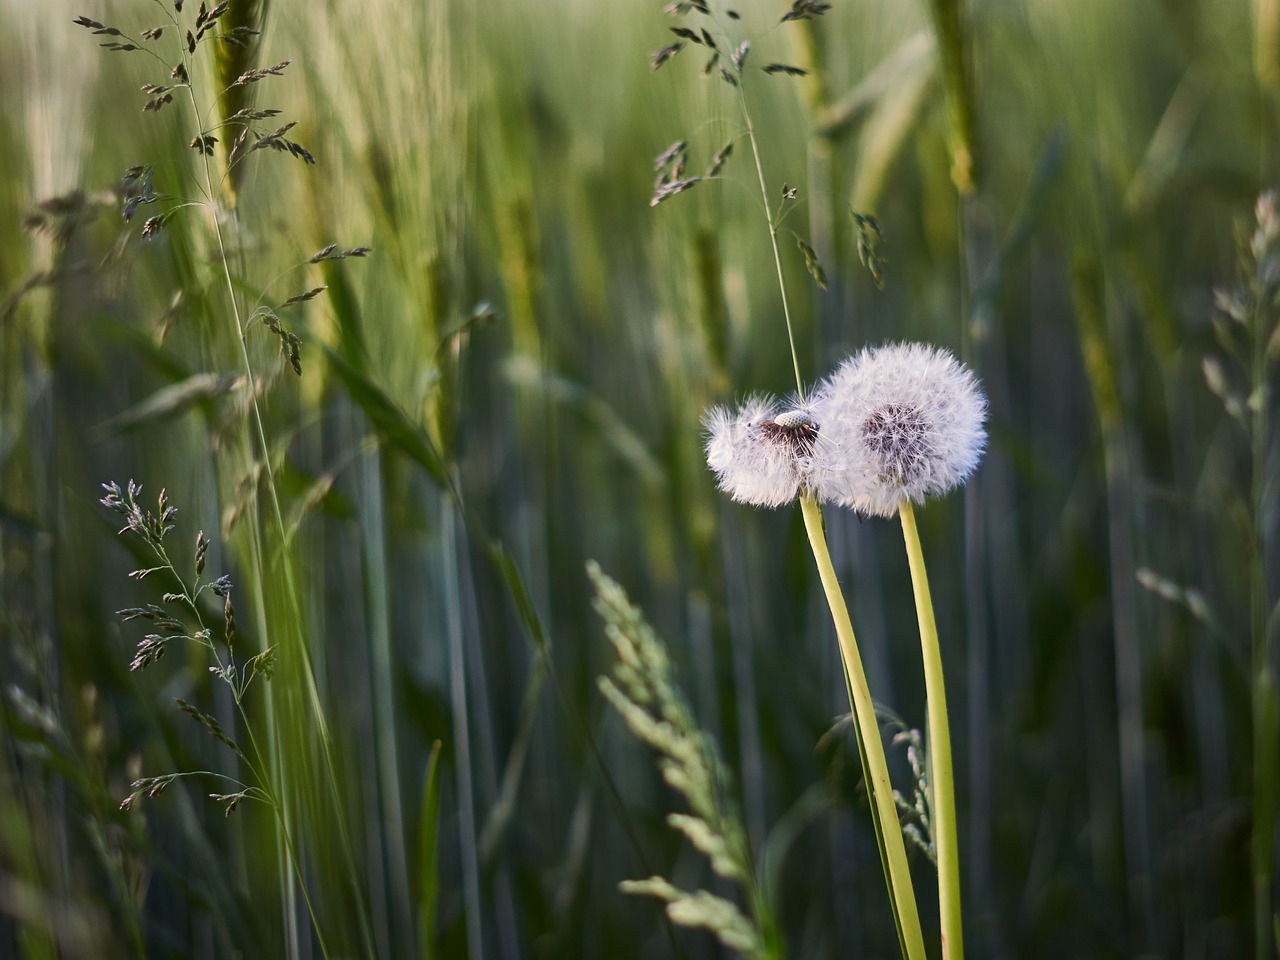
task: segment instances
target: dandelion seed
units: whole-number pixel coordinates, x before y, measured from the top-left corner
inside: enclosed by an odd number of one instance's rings
[[[808,484],[807,478],[819,437],[819,425],[808,403],[797,401],[783,409],[771,397],[751,397],[736,413],[720,406],[711,410],[704,419],[707,434],[706,451],[708,464],[716,475],[720,487],[737,501],[761,506],[774,507],[793,501]]]
[[[973,374],[946,351],[922,344],[893,344],[865,350],[847,360],[820,388],[814,402],[814,415],[823,421],[824,446],[810,466],[809,483],[821,499],[834,501],[868,515],[892,516],[905,498],[917,503],[961,485],[975,469],[985,448],[986,400]]]

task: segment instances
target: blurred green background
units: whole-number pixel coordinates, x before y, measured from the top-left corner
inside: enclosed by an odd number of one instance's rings
[[[89,15],[135,38],[173,13],[171,4],[5,0],[0,6],[0,605],[4,754],[0,775],[0,955],[26,957],[437,956],[444,957],[719,957],[711,936],[667,927],[658,904],[618,893],[618,881],[660,872],[687,888],[718,882],[662,819],[681,805],[594,686],[611,662],[583,567],[591,557],[626,587],[670,645],[693,709],[733,767],[752,844],[781,854],[777,906],[792,957],[895,957],[897,947],[851,741],[826,734],[847,707],[834,637],[797,511],[745,509],[719,496],[702,459],[700,418],[709,405],[794,387],[769,240],[745,140],[715,181],[650,208],[654,157],[682,138],[696,167],[743,131],[736,90],[699,72],[706,51],[691,47],[654,73],[648,59],[678,24],[657,0],[446,3],[239,2],[226,17],[264,15],[256,65],[293,64],[249,90],[317,160],[255,152],[218,196],[236,297],[251,309],[326,284],[323,296],[277,313],[302,340],[300,378],[260,322],[240,347],[208,205],[185,206],[151,239],[140,226],[175,200],[120,218],[120,176],[147,163],[156,195],[204,200],[190,103],[141,112],[179,54],[172,26],[144,52],[110,52],[72,19]],[[777,25],[786,4],[744,0],[722,25],[754,44],[748,66],[778,61],[809,69],[806,78],[745,74],[770,192],[799,186],[787,226],[818,252],[830,289],[816,288],[790,235],[781,237],[803,374],[814,381],[863,344],[914,338],[948,346],[976,369],[990,398],[990,452],[968,488],[919,512],[948,674],[958,779],[967,948],[975,957],[1242,957],[1257,949],[1249,843],[1277,805],[1255,791],[1257,731],[1279,733],[1253,710],[1258,663],[1249,589],[1274,597],[1274,497],[1250,489],[1250,445],[1203,382],[1201,359],[1215,353],[1213,290],[1236,282],[1237,236],[1275,175],[1280,9],[1267,0],[836,1],[821,19]],[[235,771],[235,758],[172,704],[180,696],[247,736],[203,649],[178,646],[145,673],[127,669],[141,631],[113,614],[170,588],[127,576],[142,560],[99,501],[101,482],[134,479],[178,505],[173,558],[188,573],[197,530],[210,537],[209,573],[232,577],[241,645],[282,649],[281,675],[247,697],[249,725],[274,732],[316,926],[286,877],[270,810],[249,802],[228,818],[195,778],[124,813],[131,778],[180,770]],[[923,685],[905,554],[895,525],[830,510],[826,521],[876,697],[913,727],[924,725]],[[852,209],[874,215],[885,230],[883,291],[859,263]],[[217,119],[212,40],[192,71],[206,127]],[[914,863],[927,932],[936,924],[931,866]],[[307,264],[327,244],[373,247],[369,258]],[[244,378],[246,356],[259,380],[260,436]],[[438,847],[422,808],[438,789]]]

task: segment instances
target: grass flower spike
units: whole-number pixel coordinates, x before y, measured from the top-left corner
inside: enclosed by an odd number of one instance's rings
[[[720,488],[740,502],[769,507],[777,507],[794,501],[809,484],[808,477],[818,439],[818,423],[809,404],[794,401],[785,407],[769,397],[751,397],[736,413],[724,407],[713,408],[703,420],[708,432],[706,450],[708,465],[716,474]]]
[[[820,499],[838,502],[863,514],[892,517],[903,500],[921,503],[926,497],[943,494],[964,482],[977,466],[985,447],[986,401],[973,374],[944,350],[921,344],[892,344],[864,350],[846,361],[819,389],[814,413],[823,423],[824,445],[821,456],[812,466],[811,480]]]

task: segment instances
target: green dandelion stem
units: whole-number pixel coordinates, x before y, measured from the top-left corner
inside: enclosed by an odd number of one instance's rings
[[[827,546],[820,509],[812,493],[806,493],[799,499],[805,526],[834,622],[847,677],[851,705],[863,748],[868,789],[874,817],[878,823],[887,883],[895,911],[903,953],[907,960],[922,960],[926,956],[917,907],[881,735],[850,617]]]
[[[939,903],[942,932],[942,957],[946,960],[963,960],[959,864],[954,779],[941,654],[927,574],[912,505],[909,499],[902,499],[899,509],[912,579],[920,631],[927,700],[927,712],[934,840],[937,858]]]

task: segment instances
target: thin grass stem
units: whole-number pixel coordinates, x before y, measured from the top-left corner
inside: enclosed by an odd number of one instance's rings
[[[756,136],[750,112],[742,87],[740,83],[737,87],[742,112],[747,131],[747,137],[750,142],[762,200],[768,224],[772,250],[780,292],[790,351],[798,393],[803,395],[803,387],[783,270],[777,241],[778,225],[774,220]]]
[[[440,547],[442,555],[443,582],[449,663],[449,697],[457,763],[457,797],[459,824],[459,841],[462,864],[463,910],[467,935],[467,956],[473,960],[480,960],[484,955],[478,836],[475,819],[475,802],[472,775],[472,758],[461,603],[457,567],[459,557],[454,507],[442,496]]]
[[[1254,782],[1253,798],[1252,871],[1254,906],[1254,952],[1256,960],[1274,956],[1280,936],[1274,916],[1275,822],[1280,775],[1280,753],[1275,742],[1278,707],[1267,620],[1269,604],[1266,577],[1268,510],[1268,444],[1270,433],[1268,386],[1269,304],[1260,302],[1255,309],[1250,364],[1251,396],[1264,398],[1251,413],[1249,437],[1252,455],[1250,489],[1254,541],[1250,559],[1251,654],[1253,681],[1253,750]]]
[[[300,655],[304,684],[319,738],[343,852],[354,890],[359,890],[351,857],[351,848],[337,787],[338,777],[332,750],[332,740],[321,703],[309,649],[301,637],[302,614],[285,524],[261,408],[257,394],[257,381],[248,350],[246,330],[230,266],[230,257],[216,203],[210,157],[204,152],[202,159],[205,191],[218,248],[218,254],[244,367],[254,430],[262,456],[273,517],[280,541],[280,554],[292,616],[299,632],[296,650]],[[251,538],[259,600],[266,582],[259,516],[255,508]],[[303,883],[297,859],[292,853],[287,827],[284,835],[293,865],[284,884],[287,903],[294,900],[294,883]],[[278,761],[279,792],[282,820],[288,818],[283,763]],[[186,87],[194,118],[204,127],[193,82],[187,82]],[[278,751],[280,733],[270,699],[268,703],[267,722]],[[372,950],[368,913],[362,909],[359,913],[366,949]],[[259,621],[264,646],[269,636],[266,613],[260,604]],[[296,946],[295,910],[290,909],[290,942]],[[189,77],[193,75],[193,66],[184,54],[183,63]],[[303,893],[310,907],[309,897],[304,889]]]

